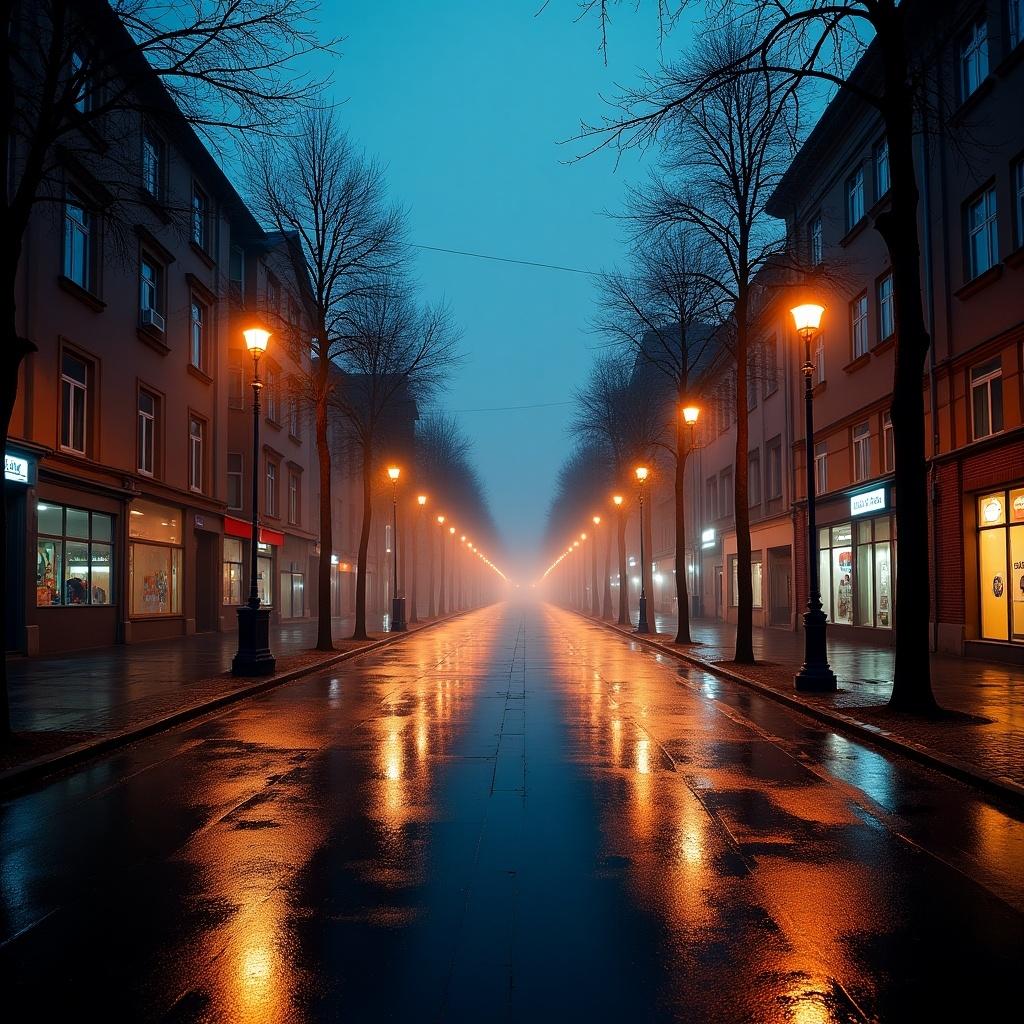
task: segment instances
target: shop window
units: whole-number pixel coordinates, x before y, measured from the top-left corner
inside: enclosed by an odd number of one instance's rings
[[[156,473],[157,431],[159,400],[156,395],[145,389],[139,389],[137,415],[138,423],[137,450],[138,454],[137,467],[140,474],[152,477]]]
[[[967,275],[968,280],[972,280],[987,271],[999,261],[999,255],[996,193],[994,185],[989,187],[964,205],[964,213],[966,245]]]
[[[875,197],[876,202],[886,195],[890,187],[889,147],[887,138],[883,137],[874,147]]]
[[[113,528],[111,515],[73,508],[42,501],[37,504],[37,542],[36,603],[38,607],[65,606],[108,605],[113,604]]]
[[[63,271],[64,276],[87,291],[94,291],[96,240],[96,217],[83,197],[76,190],[70,189],[66,193],[64,206]]]
[[[199,417],[189,416],[189,486],[192,491],[202,493],[204,488],[205,431],[205,423]]]
[[[826,440],[815,444],[814,449],[815,495],[825,494],[828,488],[827,468],[828,464],[828,444]]]
[[[1001,358],[997,357],[970,370],[972,425],[972,437],[976,440],[1001,432],[1003,428],[1003,416]]]
[[[888,411],[883,414],[882,435],[883,433],[883,448],[884,472],[889,473],[894,472],[895,464],[894,436],[891,415]]]
[[[270,607],[273,602],[273,565],[272,550],[269,545],[261,543],[258,545],[257,568],[257,593],[262,605]]]
[[[881,278],[877,285],[878,321],[878,335],[879,341],[884,341],[893,335],[895,329],[893,287],[893,277],[891,273]]]
[[[868,301],[866,293],[861,293],[850,305],[850,320],[852,355],[853,360],[868,353]]]
[[[823,609],[831,621],[840,624],[888,629],[892,627],[893,578],[892,573],[892,545],[889,516],[820,528],[819,533],[819,569]]]
[[[182,563],[182,515],[179,509],[140,499],[132,502],[129,519],[129,565],[130,617],[144,617],[179,615],[181,611]]]
[[[91,375],[91,366],[84,360],[69,351],[63,351],[61,360],[61,448],[82,455],[86,454],[88,435],[88,422],[89,408],[88,395]]]
[[[752,554],[751,569],[752,593],[753,594],[752,607],[758,609],[763,608],[763,564],[760,558],[760,551]],[[732,607],[738,607],[738,557],[730,556],[731,569],[730,598]]]
[[[223,541],[223,604],[237,606],[242,604],[243,568],[243,547],[240,539],[226,536]]]
[[[227,455],[227,480],[228,486],[227,491],[228,507],[233,510],[240,510],[243,506],[243,457],[241,453],[230,451]]]
[[[870,425],[866,422],[857,425],[853,428],[852,435],[854,462],[854,479],[858,482],[869,479],[871,475]]]
[[[280,572],[280,615],[285,618],[297,618],[304,616],[304,578],[302,573],[292,570]]]
[[[959,49],[960,83],[960,98],[963,102],[974,93],[988,75],[988,54],[987,23],[983,15],[975,21],[961,37]]]
[[[865,214],[864,189],[864,169],[860,167],[847,179],[845,188],[846,198],[846,225],[847,231],[852,230],[863,218]]]

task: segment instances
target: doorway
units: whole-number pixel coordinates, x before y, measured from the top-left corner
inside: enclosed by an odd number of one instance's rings
[[[196,564],[195,623],[197,632],[209,632],[219,630],[219,591],[218,584],[220,575],[219,536],[205,531],[196,531]]]
[[[769,626],[789,628],[792,624],[791,593],[792,559],[790,547],[769,548]]]

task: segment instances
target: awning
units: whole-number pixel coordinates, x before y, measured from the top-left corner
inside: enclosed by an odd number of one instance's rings
[[[224,521],[224,531],[226,535],[239,537],[250,541],[252,534],[251,523],[225,516]],[[260,526],[259,531],[259,542],[281,547],[284,543],[284,533]]]

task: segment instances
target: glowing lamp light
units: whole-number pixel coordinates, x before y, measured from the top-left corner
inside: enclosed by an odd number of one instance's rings
[[[617,494],[613,496],[613,503],[617,506],[621,507],[624,501],[623,496]]]
[[[439,515],[438,514],[437,519],[438,524],[443,525],[446,519],[447,518],[443,515]]]
[[[242,332],[248,350],[254,357],[258,358],[266,351],[271,333],[264,328],[256,327],[252,327]]]
[[[390,466],[387,470],[387,474],[392,481],[398,481],[401,471],[399,467],[395,466]]]
[[[647,478],[649,474],[649,469],[645,466],[638,466],[635,470],[636,479],[642,484]]]
[[[599,515],[593,515],[592,520],[595,526],[599,525],[601,521],[601,517]]]
[[[682,414],[684,422],[689,426],[695,426],[698,420],[700,413],[699,407],[695,405],[687,405],[682,408]]]
[[[587,534],[584,532],[580,534],[580,540],[584,542],[587,538]]]
[[[449,529],[450,534],[453,535],[457,532],[454,526],[450,526]]]
[[[424,507],[427,501],[427,496],[423,494],[417,495],[417,501],[420,507]]]
[[[797,332],[804,336],[808,336],[819,329],[824,309],[822,305],[812,304],[803,304],[792,308],[791,311]]]

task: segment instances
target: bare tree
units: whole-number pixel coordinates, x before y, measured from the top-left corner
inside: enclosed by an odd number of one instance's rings
[[[347,428],[360,456],[363,491],[362,521],[358,554],[354,639],[366,639],[366,577],[375,473],[376,443],[387,417],[400,402],[423,403],[439,389],[454,358],[458,335],[446,306],[417,307],[408,279],[397,272],[385,274],[350,302],[348,316],[350,327],[349,343],[341,361],[341,385],[333,390],[332,403]]]
[[[114,241],[140,200],[135,145],[138,117],[181,118],[214,145],[234,134],[276,135],[296,105],[308,102],[320,84],[295,74],[295,59],[319,47],[312,26],[314,0],[195,0],[183,5],[150,0],[11,0],[3,5],[0,27],[4,50],[2,118],[4,143],[0,150],[0,178],[5,184],[0,201],[0,224],[5,242],[0,263],[0,446],[6,447],[22,363],[36,346],[19,332],[16,282],[21,269],[24,240],[36,209],[63,202],[65,169],[77,166],[102,182],[104,222]],[[9,732],[5,669],[0,669],[0,734]],[[0,587],[0,630],[4,629],[6,585]],[[187,206],[170,202],[167,213],[183,215]],[[0,503],[0,534],[6,529],[6,503]],[[0,550],[0,578],[6,581],[6,553]]]
[[[744,19],[756,29],[743,51],[699,69],[695,74],[626,96],[621,114],[586,130],[598,148],[604,145],[646,145],[680,112],[721,85],[752,76],[779,75],[798,97],[827,86],[838,88],[881,119],[888,145],[891,201],[873,220],[886,245],[893,270],[896,347],[892,410],[896,484],[900,498],[895,514],[901,542],[895,606],[898,619],[891,707],[926,714],[936,709],[929,666],[929,605],[919,595],[930,586],[928,532],[920,527],[928,521],[928,476],[925,442],[922,380],[931,339],[926,321],[922,278],[918,180],[915,165],[914,137],[923,117],[944,115],[930,91],[935,59],[930,47],[921,46],[930,12],[928,5],[888,0],[775,0],[770,5],[753,0],[718,0],[708,6],[711,25]]]
[[[694,444],[692,432],[684,423],[680,410],[693,396],[691,391],[711,347],[723,300],[721,261],[704,234],[685,222],[651,233],[636,246],[630,271],[605,273],[600,280],[596,329],[640,364],[660,375],[673,390],[674,443],[671,447],[674,464],[675,577],[678,612],[676,643],[691,643],[686,559],[685,472],[687,459]]]
[[[362,343],[358,335],[367,301],[404,258],[404,218],[401,210],[387,202],[384,175],[380,165],[364,157],[340,128],[334,113],[317,110],[302,114],[295,135],[282,144],[266,145],[250,164],[248,179],[256,211],[280,230],[298,237],[306,266],[303,275],[309,282],[309,314],[313,323],[310,368],[297,382],[314,415],[319,474],[318,650],[333,648],[331,625],[331,560],[333,527],[329,409],[336,376],[330,370]]]

